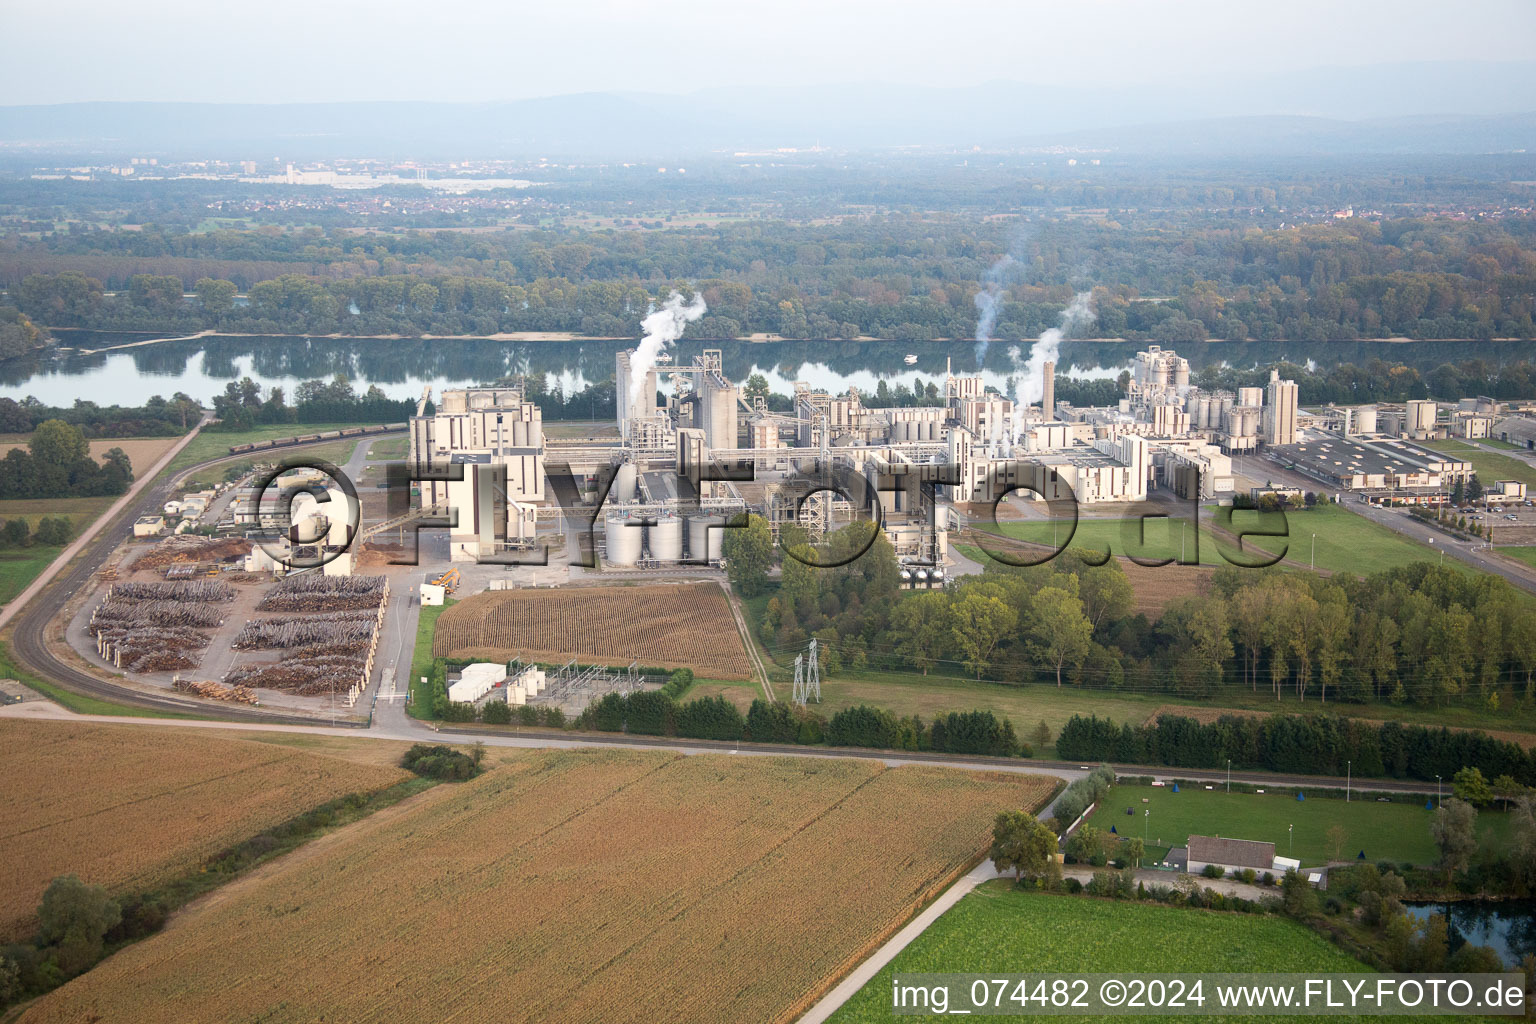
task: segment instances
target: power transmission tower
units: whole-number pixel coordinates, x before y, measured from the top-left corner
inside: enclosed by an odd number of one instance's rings
[[[808,658],[804,655],[797,655],[795,663],[795,676],[792,700],[795,704],[805,705],[810,701],[821,702],[817,645],[817,640],[813,638],[810,642]]]

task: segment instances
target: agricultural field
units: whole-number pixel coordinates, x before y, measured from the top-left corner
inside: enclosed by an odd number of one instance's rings
[[[1109,551],[1118,556],[1134,555],[1146,559],[1188,559],[1193,563],[1197,545],[1194,526],[1187,519],[1155,518],[1144,520],[1079,516],[1067,550]],[[1059,547],[1071,528],[1070,523],[1034,519],[1002,521],[995,526],[979,521],[973,523],[977,529],[1033,544]],[[1198,545],[1201,565],[1218,566],[1226,564],[1206,531]]]
[[[295,424],[262,425],[249,430],[222,432],[206,430],[200,431],[172,461],[169,467],[170,471],[179,471],[197,463],[219,458],[251,460],[253,455],[229,456],[229,447],[251,442],[319,433],[359,426],[355,423]],[[314,448],[295,450],[287,454],[313,453]],[[356,439],[347,439],[354,446]],[[349,445],[346,452],[353,450]]]
[[[238,841],[341,795],[382,789],[408,776],[397,768],[371,766],[248,741],[206,736],[193,730],[0,719],[0,774],[7,779],[0,805],[0,938],[18,938],[31,930],[39,898],[51,878],[72,873],[118,892],[138,891],[163,882]]]
[[[137,438],[112,438],[92,439],[88,441],[90,455],[99,462],[104,462],[106,453],[114,448],[120,448],[128,455],[136,477],[151,468],[160,457],[180,440],[180,435],[165,437]],[[11,449],[26,447],[30,440],[30,434],[0,434],[0,459]]]
[[[1351,801],[1312,797],[1298,802],[1295,787],[1274,787],[1264,794],[1227,792],[1217,783],[1210,791],[1199,785],[1186,786],[1176,793],[1170,787],[1114,786],[1088,821],[1107,832],[1113,825],[1121,835],[1145,836],[1149,859],[1162,860],[1169,848],[1184,845],[1190,833],[1275,843],[1277,855],[1298,857],[1306,867],[1322,865],[1333,859],[1353,861],[1363,849],[1367,861],[1387,860],[1428,866],[1438,856],[1430,836],[1431,811],[1420,803],[1376,802],[1376,794],[1357,792]],[[1489,809],[1479,814],[1478,829],[1482,846],[1506,848],[1510,840],[1509,815]],[[1346,839],[1336,858],[1330,847],[1328,830],[1336,826],[1343,828]]]
[[[432,650],[434,657],[465,657],[504,661],[519,655],[526,661],[560,663],[575,658],[584,663],[623,665],[637,659],[642,666],[692,669],[700,676],[724,680],[751,679],[751,665],[722,588],[712,583],[626,587],[598,587],[486,592],[464,599],[438,617]]]
[[[1205,972],[1365,972],[1369,969],[1296,922],[1277,917],[1232,914],[1147,903],[1116,901],[1016,889],[1002,880],[981,886],[960,900],[830,1017],[832,1024],[883,1024],[891,1020],[892,974],[931,973],[1078,973],[1084,971],[1138,973]],[[1101,1019],[1086,1016],[1025,1014],[998,1019],[1054,1024]],[[1214,1020],[1223,1018],[1182,1015],[1165,1017],[1140,1016],[1137,1020]],[[1328,1017],[1341,1022],[1368,1018]],[[1250,1019],[1296,1020],[1300,1017]]]
[[[85,976],[34,1003],[28,1021],[141,1020],[174,1003],[181,1020],[372,1020],[385,1005],[390,1019],[476,1021],[790,1021],[977,859],[989,841],[992,818],[1003,807],[1037,808],[1055,788],[1048,777],[882,765],[864,760],[692,756],[646,751],[520,751],[475,781],[432,789],[402,813],[365,820],[333,836],[322,856],[295,858],[231,886],[165,931],[118,953]]]

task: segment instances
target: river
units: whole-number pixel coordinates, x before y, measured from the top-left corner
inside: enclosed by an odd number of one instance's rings
[[[170,396],[179,390],[206,403],[229,382],[247,376],[265,387],[281,386],[291,395],[298,382],[344,374],[361,390],[375,384],[393,399],[415,399],[424,388],[475,384],[521,373],[542,373],[568,393],[612,375],[615,353],[634,342],[592,341],[507,342],[484,339],[324,339],[212,336],[190,341],[172,341],[89,354],[72,351],[0,363],[0,395],[20,399],[29,395],[48,405],[70,405],[78,398],[102,404],[137,404],[152,395]],[[1027,357],[1031,343],[993,342],[979,367],[972,342],[752,342],[681,343],[673,355],[683,364],[705,348],[721,348],[727,375],[738,381],[760,372],[775,392],[790,393],[795,380],[838,391],[853,385],[871,393],[882,379],[890,385],[941,381],[950,363],[956,372],[979,373],[993,386],[1010,393],[1016,353]],[[1442,363],[1476,357],[1497,364],[1536,359],[1536,343],[1400,342],[1209,342],[1178,347],[1194,368],[1225,364],[1246,368],[1282,360],[1306,366],[1377,359],[1406,363],[1425,373]],[[1060,375],[1081,378],[1112,378],[1129,365],[1139,344],[1096,341],[1066,341],[1057,362]],[[147,336],[68,331],[60,339],[78,350],[142,340]]]

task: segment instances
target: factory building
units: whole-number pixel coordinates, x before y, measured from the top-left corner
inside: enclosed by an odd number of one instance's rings
[[[1272,446],[1286,446],[1295,444],[1297,439],[1299,389],[1294,381],[1280,379],[1278,371],[1272,369],[1267,390],[1268,398],[1263,414],[1265,443]]]
[[[1165,351],[1156,345],[1149,345],[1147,350],[1136,353],[1133,363],[1129,399],[1131,406],[1136,409],[1144,409],[1167,397],[1181,401],[1190,387],[1190,369],[1188,360],[1171,351]]]
[[[423,507],[441,505],[457,511],[458,521],[449,531],[451,557],[458,562],[491,559],[499,551],[528,548],[534,541],[537,505],[545,501],[545,447],[540,409],[516,388],[468,388],[444,390],[439,407],[430,415],[425,414],[424,402],[410,422],[410,464],[421,489]],[[462,473],[458,479],[431,479],[455,473]]]

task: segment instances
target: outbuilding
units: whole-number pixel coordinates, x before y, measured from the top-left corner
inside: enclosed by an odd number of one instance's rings
[[[1227,873],[1250,869],[1260,872],[1273,871],[1275,864],[1275,847],[1273,843],[1216,837],[1189,835],[1187,846],[1187,872],[1194,874],[1202,873],[1208,865],[1215,865]]]
[[[133,533],[136,538],[156,537],[163,533],[165,520],[163,516],[153,515],[138,517],[134,524]]]

